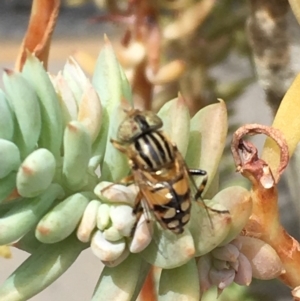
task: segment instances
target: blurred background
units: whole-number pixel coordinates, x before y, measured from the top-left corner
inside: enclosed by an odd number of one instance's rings
[[[248,123],[259,123],[267,125],[272,123],[272,109],[267,105],[265,92],[258,82],[246,33],[246,21],[250,14],[251,8],[243,1],[222,0],[217,3],[205,22],[200,21],[191,29],[192,33],[187,39],[184,33],[173,38],[174,31],[166,30],[168,24],[174,22],[185,5],[198,4],[206,1],[160,1],[153,1],[154,11],[150,10],[141,23],[137,24],[128,17],[137,14],[137,8],[128,8],[128,1],[67,1],[63,3],[53,36],[48,67],[49,73],[56,73],[62,69],[68,57],[81,51],[96,59],[102,46],[104,33],[110,38],[122,61],[122,49],[128,46],[128,38],[131,42],[146,43],[138,28],[146,28],[150,33],[157,21],[163,33],[163,37],[156,41],[161,42],[158,56],[153,58],[150,52],[146,53],[150,67],[156,68],[154,61],[159,57],[162,65],[177,59],[184,61],[187,69],[176,78],[168,81],[151,83],[152,92],[154,96],[152,105],[156,110],[167,100],[176,96],[178,89],[189,99],[191,113],[205,105],[216,101],[217,98],[224,98],[228,105],[230,116],[230,128],[232,132],[240,125]],[[82,254],[73,266],[58,280],[37,296],[29,300],[37,301],[64,300],[80,301],[89,300],[101,271],[102,263],[87,249]],[[31,1],[5,0],[0,4],[0,68],[13,68],[23,38],[26,32],[30,15]],[[251,292],[258,297],[254,300],[291,300],[289,289],[276,280],[251,286]],[[298,219],[292,203],[287,201],[285,189],[281,197],[283,222],[292,234],[299,236]],[[8,260],[0,257],[0,282],[3,282],[29,254],[12,248],[13,258]],[[299,26],[290,11],[287,18],[289,25],[288,30],[292,43],[293,59],[298,56]],[[228,173],[234,173],[233,162],[229,153],[225,156],[223,178],[226,183]],[[263,145],[264,137],[255,140],[259,147]],[[126,66],[129,77],[133,76],[129,69],[134,69],[134,66]],[[127,35],[129,27],[131,35]],[[286,184],[282,183],[284,190]],[[0,86],[3,86],[0,78]]]

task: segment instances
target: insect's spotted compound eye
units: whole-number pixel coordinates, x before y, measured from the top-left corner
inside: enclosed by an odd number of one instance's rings
[[[151,131],[161,128],[163,124],[161,119],[151,111],[144,111],[142,112],[138,110],[131,110],[128,114],[124,121],[120,124],[117,135],[118,140],[125,142],[131,142],[136,139],[140,136],[148,133]]]

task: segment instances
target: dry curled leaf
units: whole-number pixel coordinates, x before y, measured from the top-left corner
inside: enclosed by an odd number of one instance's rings
[[[289,152],[285,138],[280,131],[274,128],[257,124],[248,124],[241,127],[235,132],[233,136],[231,149],[235,162],[238,171],[245,174],[253,180],[261,183],[262,186],[266,188],[270,188],[277,184],[281,175],[288,164],[289,158]],[[276,170],[271,170],[266,162],[258,158],[258,153],[256,147],[251,143],[242,140],[243,136],[248,135],[253,135],[255,134],[264,134],[270,137],[280,148],[280,161]],[[239,152],[239,151],[241,151],[241,156]],[[274,181],[272,180],[274,175]]]

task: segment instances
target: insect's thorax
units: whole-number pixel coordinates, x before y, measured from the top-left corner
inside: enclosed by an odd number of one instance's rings
[[[169,170],[174,164],[174,147],[168,139],[159,131],[153,131],[141,136],[133,141],[130,146],[131,150],[134,155],[131,159],[136,167],[142,170],[145,170],[159,174]]]

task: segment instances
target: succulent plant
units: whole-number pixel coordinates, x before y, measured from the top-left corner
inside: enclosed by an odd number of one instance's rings
[[[29,52],[22,72],[4,71],[5,92],[0,92],[0,131],[1,168],[0,173],[0,245],[13,245],[32,254],[0,287],[0,300],[27,300],[49,285],[64,272],[76,259],[82,250],[90,245],[93,253],[106,265],[97,284],[92,300],[135,300],[152,265],[162,269],[159,282],[159,295],[162,300],[175,300],[181,296],[189,296],[189,300],[197,300],[208,287],[215,285],[221,290],[234,281],[242,285],[249,285],[252,276],[263,279],[276,278],[282,271],[282,265],[274,249],[259,239],[239,236],[248,220],[252,209],[251,193],[239,186],[234,186],[218,191],[218,167],[225,143],[227,131],[226,107],[223,101],[207,106],[190,119],[187,106],[182,95],[164,105],[158,113],[164,124],[163,129],[184,156],[189,167],[205,169],[210,177],[204,195],[205,206],[200,202],[193,201],[191,221],[186,227],[184,233],[176,235],[164,229],[154,220],[149,223],[149,212],[145,211],[132,237],[132,228],[137,221],[131,210],[139,187],[132,185],[127,187],[119,183],[129,173],[127,158],[112,146],[108,139],[116,136],[118,125],[125,115],[122,108],[132,106],[130,87],[107,39],[99,56],[91,84],[73,58],[69,60],[63,70],[56,76],[49,76],[38,59]],[[259,258],[261,264],[257,264],[257,249],[264,249]],[[220,213],[209,209],[225,210],[230,213]]]

